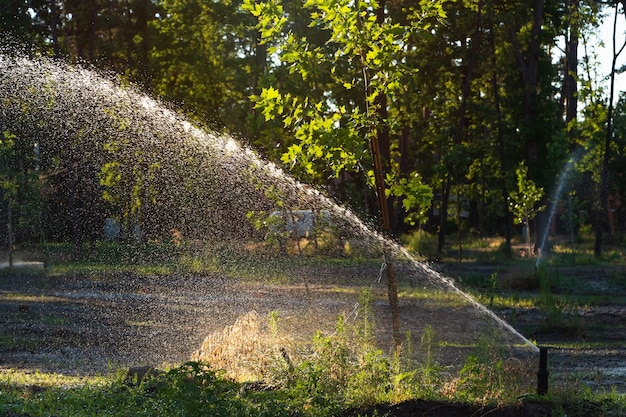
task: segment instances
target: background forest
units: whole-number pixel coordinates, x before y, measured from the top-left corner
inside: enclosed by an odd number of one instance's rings
[[[283,165],[293,176],[325,192],[368,220],[378,217],[376,190],[382,180],[388,197],[390,231],[396,236],[420,228],[438,237],[437,252],[442,253],[451,235],[504,236],[506,253],[511,256],[511,239],[523,230],[516,224],[530,223],[532,234],[538,234],[565,166],[572,164],[554,226],[558,233],[575,233],[583,226],[594,230],[596,257],[607,242],[621,242],[626,222],[621,199],[625,192],[626,99],[613,89],[613,76],[606,82],[598,72],[597,45],[588,42],[603,17],[613,9],[617,20],[626,18],[620,1],[566,0],[558,1],[416,0],[1,0],[0,23],[4,53],[48,56],[98,69],[135,85],[189,116],[197,124],[233,134],[268,159]],[[56,190],[73,186],[64,168],[77,164],[70,152],[49,159],[40,158],[30,137],[8,130],[0,118],[3,129],[0,139],[0,225],[2,246],[39,240],[41,212],[46,212],[46,237],[58,240],[82,239],[91,232],[101,233],[104,217],[111,217],[111,198],[102,200],[103,190],[112,189],[101,166],[85,166],[83,201],[103,201],[80,211]],[[383,164],[374,170],[370,145],[376,144]],[[78,230],[74,223],[92,224],[91,230]],[[35,190],[42,183],[34,178],[46,178],[46,190]],[[612,47],[616,57],[623,45]]]

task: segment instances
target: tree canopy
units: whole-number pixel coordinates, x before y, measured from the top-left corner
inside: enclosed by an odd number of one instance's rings
[[[376,216],[376,190],[385,189],[394,235],[418,227],[439,235],[439,253],[452,232],[506,236],[508,252],[515,225],[511,201],[530,202],[525,214],[546,206],[563,166],[575,156],[575,179],[571,187],[580,209],[595,214],[587,217],[602,240],[624,232],[622,217],[609,216],[609,199],[621,214],[624,147],[624,98],[612,107],[613,89],[605,92],[594,69],[593,45],[586,44],[609,7],[618,19],[625,19],[621,3],[583,0],[530,1],[284,0],[216,0],[212,2],[172,0],[28,0],[0,5],[0,23],[5,53],[15,50],[35,56],[46,55],[112,72],[189,115],[195,123],[233,133],[269,159],[285,166],[294,176],[317,187],[365,217]],[[0,171],[2,207],[26,207],[17,190],[17,172],[32,172],[32,154],[11,152],[11,148],[29,140],[3,128],[0,158],[12,162]],[[116,186],[138,182],[137,171],[119,162],[98,167],[103,183],[117,179]],[[524,166],[524,182],[535,186],[532,200],[519,186],[519,167]],[[371,144],[379,146],[382,165],[375,168]],[[109,203],[132,195],[112,195],[114,185],[103,196]],[[28,210],[16,210],[17,216],[28,216]],[[40,168],[57,170],[61,163]],[[142,175],[152,175],[148,165]],[[21,165],[14,158],[27,158]]]

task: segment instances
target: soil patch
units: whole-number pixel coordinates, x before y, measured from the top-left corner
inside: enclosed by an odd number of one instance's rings
[[[54,276],[17,269],[0,273],[0,369],[5,368],[84,374],[111,372],[120,367],[176,365],[188,360],[207,336],[219,332],[250,311],[254,311],[265,321],[271,312],[278,314],[280,335],[293,342],[310,342],[317,331],[333,333],[339,315],[345,316],[349,323],[359,319],[359,298],[367,287],[371,291],[377,339],[384,350],[391,349],[390,313],[385,284],[376,281],[381,265],[336,265],[305,267],[299,268],[296,281],[280,283],[253,282],[225,277],[219,274],[187,274],[143,275],[132,273],[100,273]],[[520,340],[500,328],[488,317],[457,297],[438,293],[431,298],[400,295],[402,332],[410,332],[417,341],[428,326],[433,330],[433,350],[439,363],[446,366],[460,365],[482,337],[498,334],[503,347],[519,344]],[[400,282],[410,273],[398,265],[397,272]]]
[[[626,271],[623,265],[545,267],[538,274],[534,269],[518,266],[482,265],[466,262],[461,264],[448,264],[439,266],[443,273],[453,277],[465,277],[460,282],[471,280],[473,287],[482,287],[483,293],[489,293],[492,274],[496,275],[497,285],[493,292],[498,295],[521,299],[534,298],[538,307],[493,307],[494,311],[523,334],[540,345],[549,347],[549,363],[551,385],[574,385],[581,382],[592,390],[609,392],[614,389],[621,393],[626,393]]]

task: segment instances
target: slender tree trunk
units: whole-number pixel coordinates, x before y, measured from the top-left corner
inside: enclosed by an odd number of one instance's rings
[[[379,125],[377,133],[381,160],[381,166],[384,182],[385,174],[391,172],[391,141],[389,128],[387,124],[388,116],[388,109],[387,96],[384,94],[379,94],[376,98],[375,103]],[[389,230],[386,231],[392,236],[397,230],[397,224],[394,207],[394,198],[386,198],[386,203],[389,220]],[[379,6],[376,11],[376,23],[384,26],[386,14],[385,10],[386,6],[386,0],[379,0]]]
[[[616,63],[617,59],[626,46],[625,41],[618,50],[616,43],[616,36],[617,20],[619,13],[619,2],[615,3],[612,43],[613,49],[613,54],[610,78],[610,88],[609,101],[607,113],[607,120],[604,152],[601,171],[601,175],[599,187],[599,200],[597,204],[596,216],[596,225],[594,251],[595,257],[600,257],[602,253],[602,239],[608,214],[609,174],[610,147],[612,142],[613,130],[614,93],[615,87]]]
[[[489,39],[491,51],[492,74],[491,83],[493,95],[494,105],[496,116],[496,133],[498,140],[499,152],[501,168],[501,182],[505,220],[505,258],[509,260],[512,256],[511,242],[512,236],[513,221],[509,205],[509,194],[507,184],[508,170],[507,149],[504,136],[502,130],[503,121],[502,120],[502,113],[500,105],[500,97],[498,83],[497,61],[493,23],[493,19],[490,19],[490,24]]]
[[[483,0],[478,1],[477,17],[475,29],[471,39],[468,59],[464,71],[462,82],[461,101],[458,116],[458,125],[454,137],[454,146],[461,145],[467,123],[467,107],[469,100],[471,89],[471,84],[473,77],[473,72],[476,66],[477,50],[480,44],[482,20],[482,12]],[[440,228],[438,238],[438,255],[442,255],[445,244],[447,217],[448,200],[449,200],[451,181],[454,180],[448,173],[442,196],[440,215]],[[452,169],[452,165],[448,168]]]
[[[98,3],[94,0],[92,0],[90,9],[89,10],[89,18],[88,37],[88,57],[90,62],[93,62],[95,60],[96,46],[97,28],[98,8]]]
[[[566,41],[566,61],[563,87],[564,109],[566,125],[569,125],[572,121],[576,120],[577,114],[577,94],[578,90],[577,85],[578,62],[579,27],[577,15],[579,8],[579,0],[568,0],[568,10],[570,25],[569,32]]]
[[[437,255],[442,257],[444,250],[448,207],[451,184],[450,174],[445,174],[444,183],[439,210],[439,227],[438,238]]]
[[[544,20],[544,0],[534,0],[533,16],[533,20],[529,42],[528,51],[524,52],[517,36],[516,28],[509,28],[509,33],[513,48],[514,54],[519,66],[520,75],[524,84],[523,99],[523,128],[529,174],[532,178],[536,173],[539,156],[539,140],[536,128],[537,113],[535,104],[537,96],[537,90],[539,82],[539,62],[541,47],[539,36]]]
[[[149,53],[150,43],[148,27],[152,5],[150,0],[137,0],[133,11],[135,16],[137,32],[141,35],[141,41],[137,48],[138,48],[138,58],[137,67],[139,71],[139,78],[138,82],[142,83],[146,88],[149,84]],[[133,42],[128,46],[130,51],[133,47]]]
[[[462,229],[461,204],[461,200],[460,187],[457,187],[456,200],[457,219],[458,231],[458,262],[461,263],[463,255],[462,236]]]
[[[59,19],[59,9],[57,4],[57,0],[50,0],[49,4],[50,14],[50,31],[51,41],[53,48],[53,52],[55,57],[60,57],[59,37],[58,33]]]
[[[383,94],[379,94],[376,98],[376,119],[375,132],[370,135],[370,144],[372,157],[374,165],[375,179],[382,227],[385,234],[390,237],[392,230],[392,225],[390,219],[389,201],[386,196],[384,170],[390,166],[390,143],[389,130],[386,123],[387,117],[387,97]],[[392,321],[392,333],[394,348],[399,349],[401,342],[399,311],[396,276],[393,260],[389,251],[384,249],[384,261],[386,265],[388,289],[388,296]],[[379,3],[379,7],[376,11],[377,23],[383,25],[385,18],[385,1],[383,0]],[[366,100],[370,93],[368,68],[364,66],[363,71],[366,84]]]
[[[541,49],[540,33],[544,22],[544,0],[534,0],[533,13],[533,21],[527,50],[523,51],[521,44],[517,36],[517,28],[509,27],[509,33],[515,57],[518,63],[520,75],[524,85],[523,94],[523,106],[522,137],[524,141],[526,156],[528,163],[528,173],[530,178],[536,178],[539,172],[540,140],[540,134],[536,102],[538,98],[539,74],[539,64]]]
[[[256,36],[253,60],[254,64],[251,76],[251,86],[253,94],[258,96],[261,93],[260,82],[267,69],[267,45],[262,42],[262,34],[258,31],[253,32]],[[249,110],[252,116],[253,121],[252,125],[247,123],[247,137],[251,138],[255,140],[259,138],[259,129],[256,127],[262,125],[264,118],[259,112],[252,102],[250,100],[250,108]]]

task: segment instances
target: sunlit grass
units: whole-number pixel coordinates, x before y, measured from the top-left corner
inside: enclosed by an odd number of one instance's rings
[[[0,300],[16,302],[29,303],[29,302],[38,303],[52,302],[67,301],[67,299],[60,297],[54,296],[25,294],[12,292],[0,292]]]
[[[48,272],[50,276],[62,276],[70,274],[83,274],[96,275],[99,273],[134,273],[148,275],[167,275],[175,272],[179,269],[173,265],[153,264],[141,264],[135,265],[131,264],[123,265],[118,265],[108,262],[104,263],[94,262],[87,262],[73,263],[52,264]]]
[[[26,387],[33,386],[49,388],[75,388],[82,387],[86,385],[97,386],[101,386],[111,382],[114,377],[108,376],[77,376],[58,373],[51,373],[36,371],[8,369],[0,369],[0,386],[11,387]]]
[[[492,303],[489,303],[491,307],[496,309],[507,308],[532,309],[537,307],[537,303],[535,298],[524,297],[517,295],[511,295],[509,296],[505,295],[497,294],[493,296]],[[486,295],[480,295],[479,300],[486,303],[486,302],[490,301],[490,297]]]
[[[622,349],[624,345],[623,341],[597,341],[579,340],[574,341],[559,341],[551,342],[549,346],[553,348],[568,349],[595,349],[599,348],[606,349]]]
[[[422,288],[415,287],[410,288],[401,288],[398,293],[398,297],[419,300],[428,301],[441,307],[459,307],[468,303],[467,299],[458,293],[451,291],[444,291],[421,287]]]

